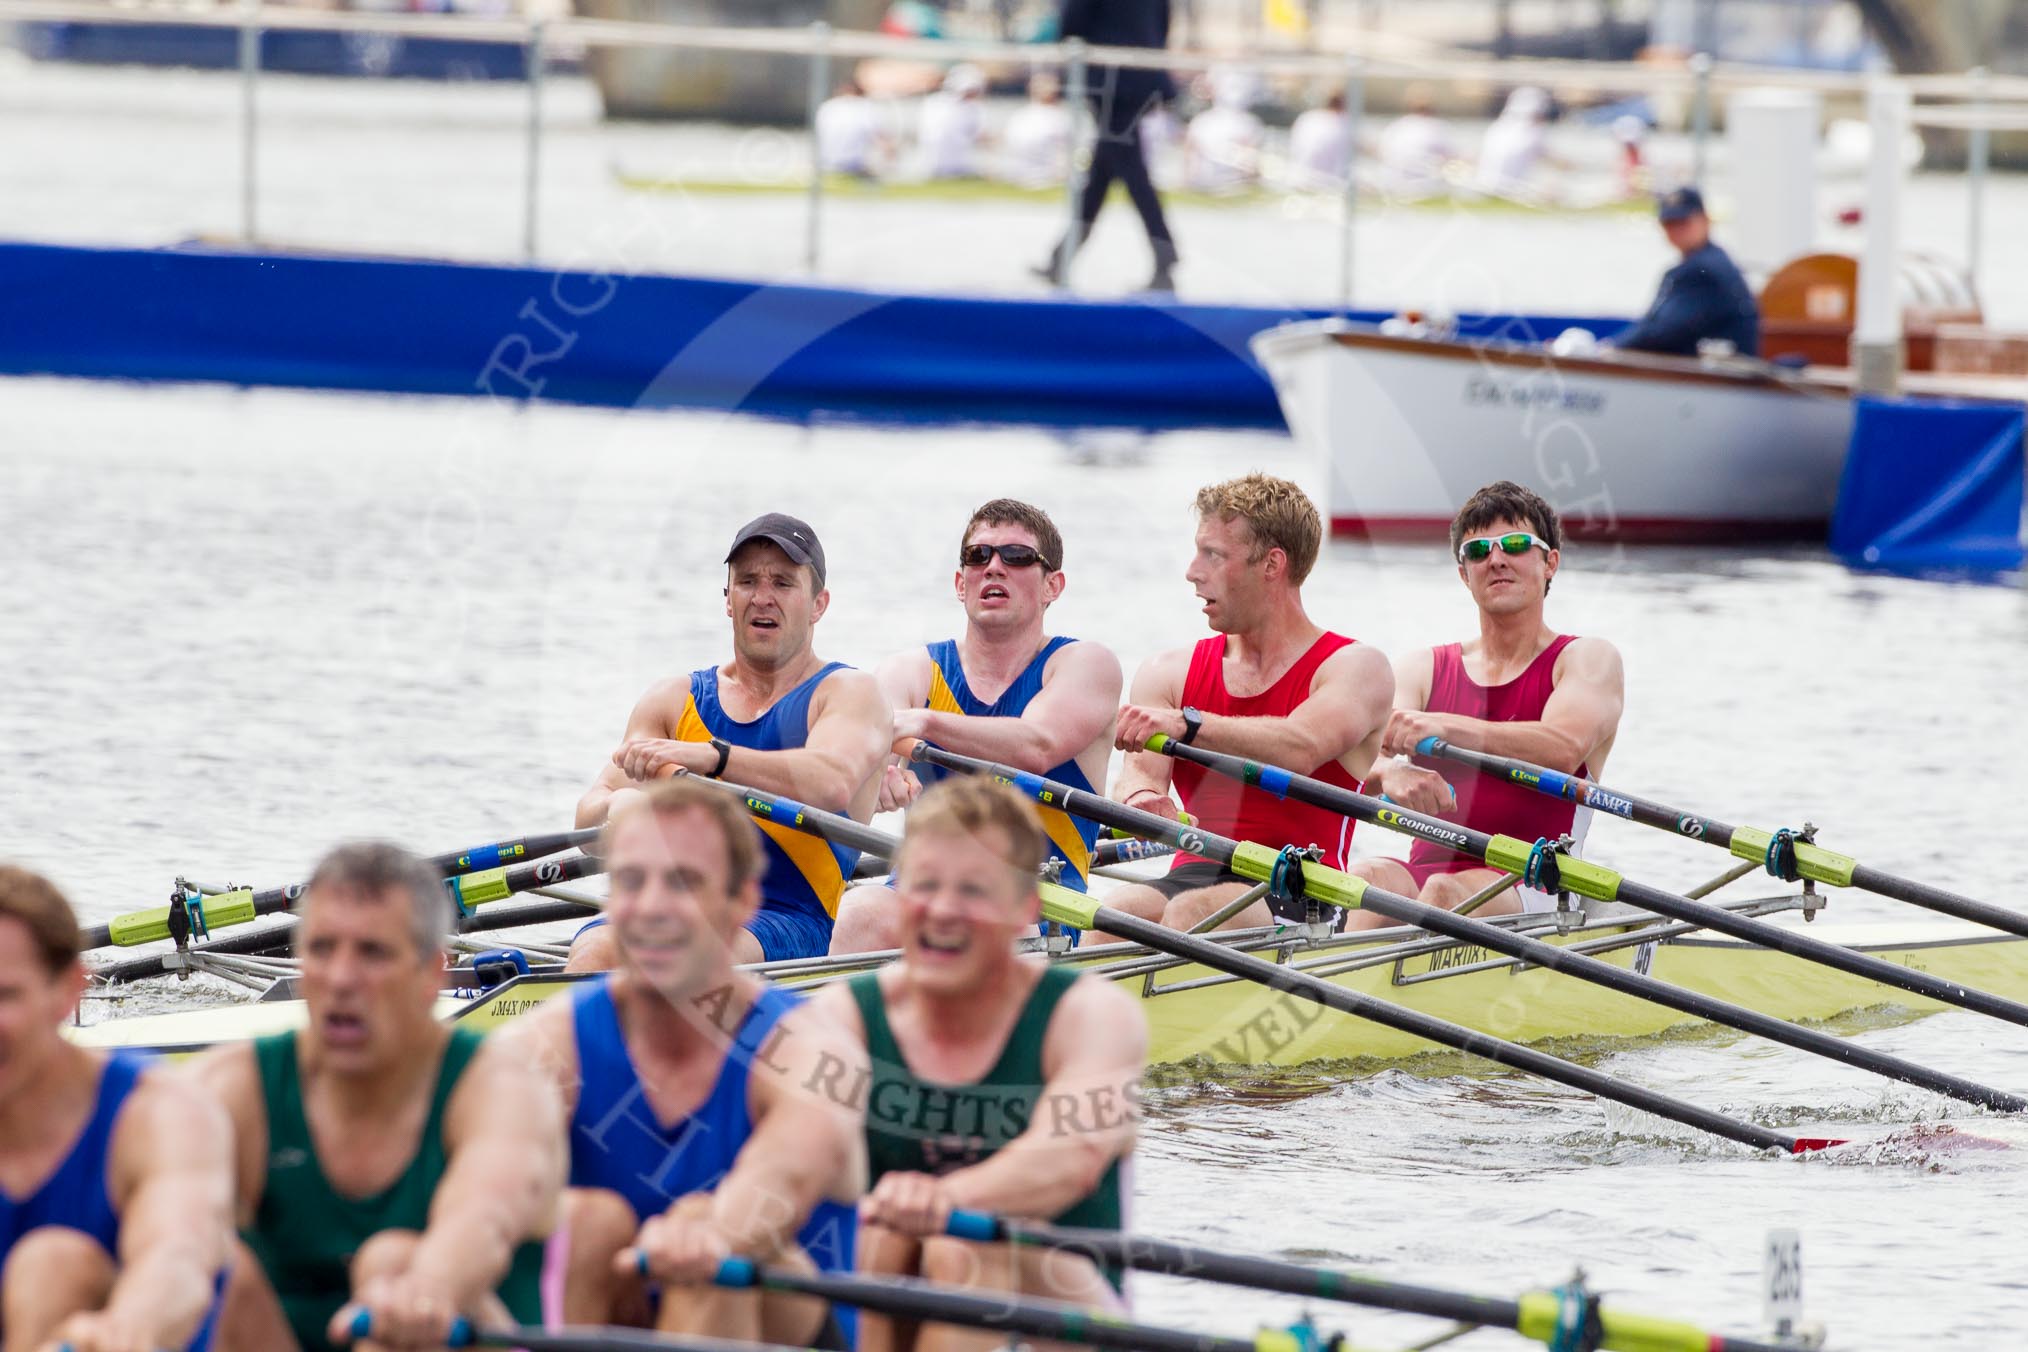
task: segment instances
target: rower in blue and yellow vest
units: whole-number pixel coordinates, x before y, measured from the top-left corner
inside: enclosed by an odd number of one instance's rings
[[[682,771],[751,787],[770,795],[865,821],[872,815],[891,732],[887,705],[872,676],[815,655],[812,630],[828,608],[825,555],[812,527],[797,518],[771,512],[740,529],[726,557],[726,614],[732,622],[733,659],[658,683],[641,697],[630,718],[621,744],[577,806],[577,826],[594,826],[656,779]],[[763,819],[766,851],[761,910],[735,935],[733,961],[743,964],[823,955],[830,943],[834,918],[858,854]],[[610,933],[594,920],[572,942],[571,970],[606,970],[616,961]]]
[[[903,808],[944,773],[932,765],[907,760],[917,741],[1050,777],[1096,793],[1104,781],[1123,678],[1116,657],[1100,643],[1045,634],[1045,612],[1065,591],[1062,539],[1046,512],[1014,499],[995,499],[976,510],[962,535],[954,586],[967,618],[962,637],[911,648],[881,663],[876,675],[893,711],[893,757],[880,785],[879,808]],[[895,893],[888,887],[853,888],[839,912],[832,953],[873,951],[895,946],[899,932]],[[1097,825],[1058,810],[1042,809],[1043,824],[1061,885],[1085,891],[1097,837]]]

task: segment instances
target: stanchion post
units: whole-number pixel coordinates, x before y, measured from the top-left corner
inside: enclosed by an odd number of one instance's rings
[[[1985,191],[1990,159],[1990,128],[1984,124],[1989,110],[1989,70],[1978,66],[1969,72],[1974,92],[1970,106],[1976,123],[1969,130],[1967,146],[1968,158],[1967,170],[1968,204],[1966,267],[1975,298],[1981,293],[1980,279],[1984,229]]]
[[[529,24],[526,46],[526,76],[528,88],[525,170],[523,251],[527,259],[534,262],[538,252],[538,236],[543,80],[546,61],[544,43],[544,20],[536,17]]]
[[[820,111],[829,94],[831,25],[819,19],[810,24],[812,44],[809,65],[808,110],[808,130],[811,158],[804,258],[806,272],[814,276],[819,269],[824,167],[818,129]]]
[[[1065,92],[1072,126],[1066,175],[1066,222],[1061,258],[1057,260],[1057,275],[1060,286],[1068,287],[1071,267],[1082,243],[1082,215],[1081,206],[1086,170],[1080,167],[1077,128],[1083,125],[1088,109],[1088,72],[1085,42],[1073,37],[1066,44]],[[1092,134],[1101,137],[1107,133],[1104,125],[1095,125]]]
[[[1348,54],[1346,65],[1344,109],[1347,155],[1341,229],[1339,309],[1348,314],[1353,305],[1355,249],[1354,233],[1358,188],[1358,162],[1360,151],[1360,126],[1363,116],[1363,67],[1358,54]]]
[[[1707,173],[1707,156],[1712,122],[1711,107],[1711,84],[1712,58],[1708,53],[1699,51],[1690,58],[1689,66],[1694,82],[1692,116],[1693,161],[1692,184],[1702,191]]]
[[[243,244],[252,245],[257,237],[257,91],[260,62],[261,28],[258,17],[259,0],[242,0],[238,50],[241,94],[240,121],[240,233]]]

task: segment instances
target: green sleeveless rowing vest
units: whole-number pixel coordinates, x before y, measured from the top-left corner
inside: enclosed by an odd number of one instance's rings
[[[269,1141],[266,1180],[254,1223],[241,1235],[266,1272],[303,1352],[334,1352],[325,1326],[350,1296],[349,1263],[370,1236],[387,1229],[425,1230],[434,1192],[447,1167],[442,1118],[455,1085],[482,1041],[478,1032],[453,1030],[441,1061],[431,1104],[417,1152],[406,1170],[384,1191],[365,1198],[345,1198],[331,1187],[318,1161],[304,1112],[294,1032],[261,1038],[254,1044],[266,1109]],[[519,1323],[540,1324],[541,1243],[521,1244],[497,1294]]]
[[[876,972],[867,972],[848,981],[864,1022],[872,1073],[865,1112],[870,1186],[888,1172],[948,1173],[989,1157],[1021,1135],[1036,1116],[1045,1081],[1042,1062],[1045,1035],[1058,1002],[1077,975],[1063,966],[1046,969],[1026,1002],[996,1063],[978,1082],[951,1086],[923,1079],[911,1072],[892,1033]],[[1123,1218],[1120,1160],[1114,1160],[1093,1192],[1050,1220],[1061,1225],[1119,1229]],[[1096,1114],[1110,1120],[1133,1107],[1109,1095],[1096,1102],[1091,1095],[1042,1104],[1038,1111],[1067,1129],[1089,1129]]]

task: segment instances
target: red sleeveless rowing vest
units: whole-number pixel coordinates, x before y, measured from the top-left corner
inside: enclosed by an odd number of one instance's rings
[[[1494,687],[1481,686],[1467,674],[1458,642],[1435,647],[1428,711],[1457,714],[1491,722],[1539,722],[1554,687],[1553,673],[1557,658],[1576,636],[1559,634],[1515,679]],[[1573,829],[1575,805],[1503,779],[1487,776],[1453,761],[1415,757],[1414,764],[1436,772],[1454,786],[1459,810],[1446,818],[1478,831],[1504,834],[1526,841],[1557,838]],[[1486,867],[1483,863],[1417,838],[1408,857],[1411,871],[1421,866],[1429,872],[1449,872]],[[1589,769],[1579,766],[1577,777],[1589,777]]]
[[[1350,845],[1353,823],[1341,814],[1284,799],[1190,763],[1176,761],[1171,776],[1185,810],[1208,831],[1273,847],[1318,845],[1323,848],[1323,864],[1340,869]],[[1206,713],[1241,717],[1286,716],[1306,700],[1317,669],[1331,655],[1356,641],[1327,631],[1268,690],[1251,697],[1235,697],[1226,690],[1222,670],[1227,636],[1215,635],[1195,645],[1183,689],[1182,704]],[[1320,767],[1291,767],[1332,785],[1355,791],[1361,786],[1335,759]],[[1201,858],[1181,852],[1173,857],[1172,868]]]

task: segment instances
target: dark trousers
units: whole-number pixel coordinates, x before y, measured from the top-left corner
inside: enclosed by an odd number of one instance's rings
[[[1146,231],[1158,265],[1167,266],[1176,262],[1177,254],[1158,194],[1150,177],[1139,133],[1140,117],[1147,105],[1139,99],[1101,97],[1092,102],[1098,132],[1080,202],[1082,234],[1087,239],[1115,179],[1123,183]]]

